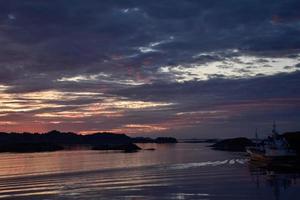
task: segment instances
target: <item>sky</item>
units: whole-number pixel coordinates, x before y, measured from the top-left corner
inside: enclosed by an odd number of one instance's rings
[[[53,129],[87,134],[102,131],[107,131],[138,136],[153,136],[157,135],[174,136],[181,138],[204,138],[246,136],[253,136],[256,127],[261,135],[269,134],[274,119],[280,132],[300,130],[300,0],[294,0],[110,0],[42,0],[0,0],[0,131],[33,132],[45,132]]]

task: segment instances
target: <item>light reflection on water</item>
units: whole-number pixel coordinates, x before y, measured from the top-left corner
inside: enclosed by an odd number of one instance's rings
[[[143,148],[156,148],[156,151],[145,151],[129,154],[114,152],[80,151],[67,151],[47,153],[25,154],[0,154],[0,199],[105,199],[127,199],[131,200],[148,199],[254,199],[294,199],[300,194],[297,174],[280,174],[255,168],[249,166],[247,157],[243,154],[209,150],[204,144],[148,145]]]
[[[299,183],[297,183],[299,178],[300,178],[300,172],[298,171],[280,170],[280,171],[272,169],[263,169],[257,166],[250,162],[248,165],[250,171],[252,176],[253,182],[255,182],[258,189],[259,189],[265,186],[263,185],[268,185],[272,190],[273,195],[275,200],[283,199],[298,199],[300,194],[295,192],[295,196],[291,195],[287,198],[286,196],[290,189],[292,190],[297,189],[299,190]]]

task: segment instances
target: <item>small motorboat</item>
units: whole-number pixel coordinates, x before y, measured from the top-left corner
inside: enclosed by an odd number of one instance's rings
[[[289,144],[285,138],[276,131],[276,125],[274,122],[273,126],[272,135],[265,139],[258,142],[257,136],[257,132],[256,135],[256,145],[251,147],[247,147],[246,150],[247,152],[250,156],[251,161],[260,162],[267,165],[278,165],[287,166],[293,164],[297,162],[297,155],[295,151],[291,149]]]

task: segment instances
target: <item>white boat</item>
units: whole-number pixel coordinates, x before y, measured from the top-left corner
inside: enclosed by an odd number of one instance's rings
[[[272,135],[258,143],[253,147],[247,147],[246,150],[248,154],[249,154],[252,161],[254,161],[265,162],[269,164],[274,164],[276,161],[276,164],[287,164],[291,163],[295,161],[296,162],[297,155],[295,151],[291,149],[288,143],[285,138],[276,131],[276,125],[274,122],[273,126]]]

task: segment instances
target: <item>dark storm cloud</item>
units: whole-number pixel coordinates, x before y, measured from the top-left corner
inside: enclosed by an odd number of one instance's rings
[[[214,105],[219,104],[224,104],[246,100],[251,100],[262,101],[266,99],[274,99],[283,97],[294,98],[300,98],[299,92],[300,90],[300,71],[292,74],[281,74],[268,77],[261,77],[249,79],[241,79],[233,80],[216,78],[208,81],[199,81],[180,83],[158,84],[145,85],[129,89],[120,90],[115,93],[119,95],[146,101],[172,101],[184,104],[180,101],[189,101],[194,102],[198,105],[204,107],[210,104]]]
[[[299,73],[295,68],[299,68],[299,57],[300,41],[299,14],[300,4],[299,0],[226,0],[222,1],[204,0],[186,0],[182,1],[170,0],[151,1],[145,0],[107,0],[103,1],[93,0],[86,1],[78,0],[51,0],[46,1],[28,0],[24,1],[16,0],[5,1],[0,0],[0,85],[11,86],[5,89],[5,94],[25,94],[30,92],[57,91],[64,93],[89,92],[99,93],[99,96],[83,97],[44,101],[42,102],[64,106],[61,111],[77,109],[71,106],[82,106],[102,101],[102,99],[116,97],[134,101],[138,100],[160,102],[160,101],[174,103],[164,114],[159,114],[155,111],[132,110],[124,111],[124,118],[117,118],[111,127],[133,122],[144,123],[173,123],[179,120],[175,113],[214,109],[222,109],[217,107],[235,104],[241,104],[245,101],[262,102],[267,99],[286,99],[290,103],[292,98],[298,98]],[[232,70],[238,74],[252,74],[254,69],[269,68],[274,71],[271,58],[288,58],[296,62],[286,64],[284,69],[294,74],[272,74],[268,76],[258,71],[250,79],[219,73],[205,74],[208,80],[188,79],[184,82],[178,79],[182,72],[161,73],[162,67],[169,66],[170,70],[175,67],[192,68],[196,65],[206,65],[219,61],[218,69],[231,69],[231,62],[245,67]],[[257,56],[256,61],[242,60],[246,56]],[[185,76],[195,77],[195,72],[186,71]],[[86,120],[93,124],[92,117]]]
[[[173,63],[189,63],[194,55],[203,51],[217,51],[229,48],[236,48],[253,51],[260,50],[287,50],[296,49],[300,47],[299,34],[299,29],[296,25],[299,17],[296,11],[299,6],[299,1],[245,1],[241,2],[235,1],[169,1],[156,2],[142,1],[91,1],[87,2],[77,1],[23,1],[1,1],[1,22],[2,50],[6,54],[2,54],[1,58],[10,62],[18,63],[24,67],[27,73],[36,73],[45,72],[60,76],[103,71],[130,66],[137,68],[144,65],[143,61],[151,60],[149,65],[153,68],[158,65]],[[174,37],[173,41],[166,42],[152,48],[160,51],[154,54],[139,52],[138,47],[146,47],[152,42],[168,41],[169,37]],[[114,60],[115,55],[121,58],[118,60]],[[0,62],[5,66],[8,62]]]

